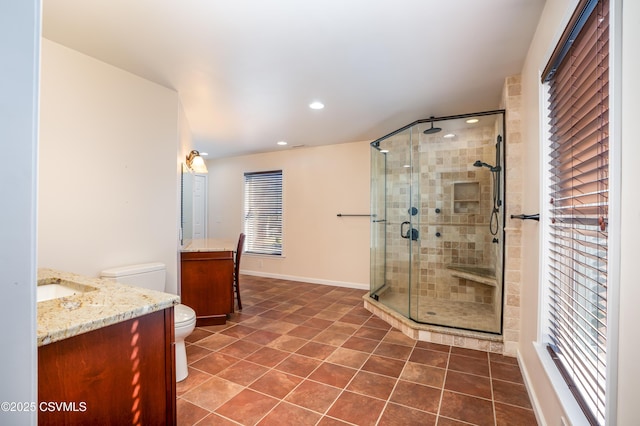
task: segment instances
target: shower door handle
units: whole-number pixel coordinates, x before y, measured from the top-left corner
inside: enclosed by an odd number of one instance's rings
[[[411,240],[416,241],[418,240],[419,233],[417,229],[411,227],[411,222],[407,221],[406,221],[401,224],[401,237],[407,239],[411,238]],[[404,230],[404,226],[409,224],[409,228],[405,234]]]

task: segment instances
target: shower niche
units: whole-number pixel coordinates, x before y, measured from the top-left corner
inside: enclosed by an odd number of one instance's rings
[[[504,111],[500,110],[417,121],[373,142],[371,146],[371,274],[370,293],[372,303],[382,304],[416,323],[496,334],[502,334],[504,223],[504,144],[505,124]],[[415,230],[416,239],[404,237],[408,229]]]

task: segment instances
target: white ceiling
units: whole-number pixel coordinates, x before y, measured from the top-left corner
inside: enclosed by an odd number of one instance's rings
[[[289,148],[298,145],[310,146],[377,139],[417,119],[497,109],[505,77],[519,74],[545,0],[134,0],[43,0],[43,33],[44,37],[178,91],[193,134],[195,148],[207,152],[214,158],[281,149],[275,141],[286,140]],[[308,108],[308,103],[320,99],[327,107],[319,111]]]

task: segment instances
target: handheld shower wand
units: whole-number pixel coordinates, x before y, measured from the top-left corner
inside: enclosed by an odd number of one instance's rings
[[[498,172],[501,171],[501,167],[499,165],[497,166],[491,166],[490,164],[483,162],[479,160],[476,160],[473,165],[473,166],[478,167],[485,167],[490,169],[490,171],[494,172]]]

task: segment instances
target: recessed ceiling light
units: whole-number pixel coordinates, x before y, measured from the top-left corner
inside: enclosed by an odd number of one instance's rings
[[[383,149],[379,151],[382,153],[387,153],[390,151],[387,149]]]
[[[445,135],[442,137],[447,138],[452,138],[456,136],[455,134],[451,133]]]
[[[288,144],[286,141],[278,141],[277,144],[278,145],[284,146]]]
[[[200,152],[200,154],[199,152],[200,156],[206,156],[210,155],[206,152]]]
[[[479,119],[475,118],[470,118],[472,119],[468,119],[467,118],[466,123],[471,124],[478,123],[479,121]]]
[[[313,109],[319,110],[324,108],[325,107],[323,103],[318,101],[315,101],[310,104],[309,105],[310,108]]]

